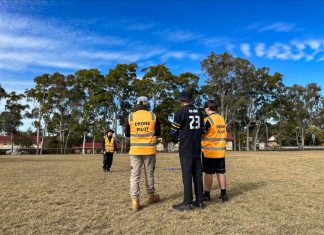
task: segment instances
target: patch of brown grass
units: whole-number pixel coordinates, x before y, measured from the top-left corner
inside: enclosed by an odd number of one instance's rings
[[[130,209],[129,188],[130,165],[128,155],[115,155],[111,174],[106,174],[102,172],[100,155],[40,156],[21,156],[17,157],[7,156],[0,157],[0,183],[1,187],[0,198],[0,234],[7,234],[136,234],[140,233],[161,234],[319,234],[324,234],[324,152],[309,152],[229,152],[227,159],[227,171],[229,202],[225,204],[220,203],[217,198],[219,192],[217,184],[213,185],[212,200],[204,210],[195,210],[183,213],[172,210],[171,205],[182,201],[182,184],[180,171],[167,171],[162,168],[180,167],[177,154],[159,154],[157,158],[156,179],[156,188],[161,197],[161,202],[152,206],[145,203],[145,192],[144,175],[141,184],[143,209],[137,213],[132,213]]]

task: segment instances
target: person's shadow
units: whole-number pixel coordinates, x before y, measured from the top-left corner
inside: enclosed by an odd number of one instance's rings
[[[256,181],[258,182],[253,182],[235,183],[231,184],[231,185],[227,192],[229,199],[230,200],[239,196],[247,192],[255,190],[264,186],[267,184],[265,181]],[[182,187],[178,190],[180,191],[173,194],[170,194],[164,197],[161,201],[166,201],[171,199],[177,199],[181,200],[183,196],[183,191]],[[218,185],[217,186],[217,192],[213,186],[213,188],[211,194],[211,195],[215,195],[215,192],[217,195],[217,200],[213,199],[207,204],[212,204],[217,203],[219,202],[218,197],[219,192]],[[215,185],[218,182],[214,182]],[[193,195],[194,197],[195,199],[195,195]]]
[[[267,184],[265,181],[259,181],[255,182],[251,182],[237,183],[232,184],[230,190],[229,188],[228,195],[232,198],[234,198],[239,196],[245,193],[250,191],[255,190],[264,186]]]

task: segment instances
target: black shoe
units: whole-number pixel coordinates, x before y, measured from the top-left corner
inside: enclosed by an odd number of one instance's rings
[[[209,194],[209,196],[203,195],[203,201],[211,201],[211,198]]]
[[[189,203],[190,204],[184,203],[182,201],[182,203],[174,205],[172,205],[172,208],[177,210],[180,211],[192,210],[191,204]]]
[[[205,207],[204,203],[202,202],[198,203],[200,202],[194,201],[192,204],[193,206],[200,209],[204,209]]]
[[[109,172],[112,170],[108,169],[105,171]]]
[[[218,198],[221,199],[222,202],[228,202],[228,198],[226,194],[222,195]]]

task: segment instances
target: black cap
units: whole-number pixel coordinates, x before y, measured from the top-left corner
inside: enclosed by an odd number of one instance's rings
[[[191,92],[187,91],[183,91],[180,96],[179,99],[180,101],[184,101],[191,102],[193,101],[193,94]]]
[[[110,132],[114,133],[115,132],[111,129],[109,129],[105,132],[107,133]]]

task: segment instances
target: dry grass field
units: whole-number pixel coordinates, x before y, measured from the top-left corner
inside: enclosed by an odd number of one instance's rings
[[[187,212],[176,212],[170,206],[182,200],[182,184],[180,170],[170,171],[163,168],[179,167],[179,160],[176,154],[159,154],[157,158],[156,175],[156,188],[162,199],[157,205],[145,205],[145,187],[143,175],[141,187],[143,209],[137,213],[132,213],[130,209],[129,190],[129,160],[127,155],[115,155],[112,172],[107,174],[101,172],[101,155],[34,156],[0,156],[0,234],[146,234],[286,234],[324,234],[324,152],[314,151],[310,152],[255,152],[228,153],[227,162],[228,193],[230,201],[225,204],[218,201],[215,195],[219,193],[217,185],[213,185],[212,200],[204,210],[194,210]]]

